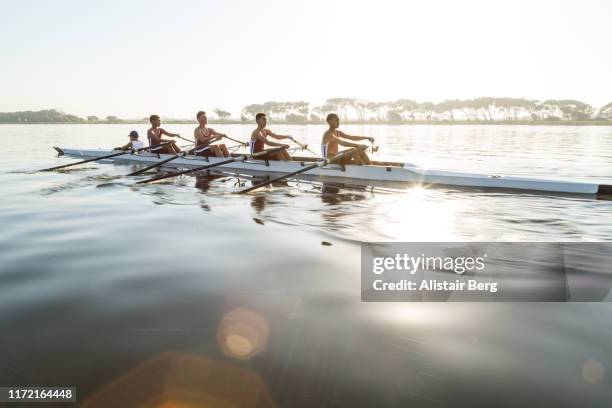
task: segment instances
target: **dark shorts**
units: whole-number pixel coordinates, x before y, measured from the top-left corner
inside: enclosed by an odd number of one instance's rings
[[[171,150],[171,147],[168,145],[164,145],[166,146],[163,146],[159,149],[155,150],[151,150],[151,153],[158,154],[174,154],[174,150]]]

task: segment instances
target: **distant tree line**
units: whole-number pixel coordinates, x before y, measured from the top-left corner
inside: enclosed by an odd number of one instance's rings
[[[0,123],[11,124],[32,124],[55,123],[125,123],[126,121],[114,116],[108,116],[104,119],[101,119],[96,116],[89,116],[85,119],[74,115],[65,113],[54,109],[48,109],[50,110],[33,111],[7,112],[0,112]]]
[[[80,123],[84,121],[83,119],[76,116],[68,114],[52,109],[48,110],[13,112],[10,113],[0,112],[0,123],[8,123],[15,124],[20,123],[27,124],[50,123]]]
[[[603,122],[612,121],[612,102],[597,109],[586,103],[575,100],[546,100],[542,101],[520,98],[510,98],[480,97],[480,98],[460,100],[446,100],[438,103],[430,102],[419,102],[409,99],[401,99],[385,102],[376,102],[355,98],[329,98],[321,106],[313,106],[307,101],[268,102],[248,105],[241,110],[239,122],[252,122],[256,113],[265,112],[272,121],[291,123],[322,123],[329,112],[335,112],[345,121],[372,123],[403,123],[470,122],[474,123],[517,122],[541,123],[568,122]],[[116,116],[107,116],[103,118],[88,115],[85,119],[53,109],[48,110],[0,113],[0,123],[23,124],[52,123],[148,123],[148,117],[137,119],[121,119]],[[237,122],[231,118],[231,112],[216,107],[213,111],[213,120],[231,122]],[[193,123],[194,119],[166,119],[165,122],[176,123]]]
[[[395,123],[412,122],[457,121],[480,122],[535,121],[571,121],[612,120],[612,102],[597,110],[587,103],[574,100],[550,100],[540,101],[521,98],[508,98],[480,97],[480,98],[461,100],[446,100],[438,103],[428,102],[419,102],[409,99],[384,102],[375,102],[354,98],[328,98],[323,105],[311,107],[308,102],[266,102],[262,104],[252,104],[244,107],[241,112],[241,121],[251,121],[257,112],[264,112],[275,121],[294,123],[313,122],[322,122],[328,112],[337,112],[343,120],[362,122],[388,122]]]

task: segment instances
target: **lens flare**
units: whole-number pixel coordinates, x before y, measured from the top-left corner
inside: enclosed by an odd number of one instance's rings
[[[246,360],[251,358],[265,349],[268,339],[270,331],[268,322],[260,313],[246,308],[237,308],[225,314],[219,326],[217,337],[218,342],[221,349],[226,355],[237,359]]]

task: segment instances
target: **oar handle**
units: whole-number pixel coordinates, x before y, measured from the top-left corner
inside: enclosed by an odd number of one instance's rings
[[[379,149],[379,147],[376,143],[374,138],[370,138],[372,139],[368,139],[371,145],[371,150],[372,154],[376,153]]]

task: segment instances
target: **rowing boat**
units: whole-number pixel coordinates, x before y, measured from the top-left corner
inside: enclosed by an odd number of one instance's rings
[[[511,176],[456,172],[427,169],[408,163],[374,161],[372,165],[340,165],[330,164],[308,171],[309,175],[323,181],[348,180],[363,182],[395,182],[415,184],[423,186],[435,185],[495,189],[503,189],[573,194],[612,195],[612,185]],[[243,161],[236,161],[219,166],[220,168],[240,171],[270,173],[291,173],[315,162],[316,158],[296,157],[291,161],[273,161],[250,159]],[[172,155],[143,152],[100,160],[100,162],[118,162],[148,165],[169,159]],[[186,155],[164,165],[173,168],[191,168],[201,166],[208,162],[212,164],[228,159],[212,157],[206,158]],[[54,147],[62,155],[84,158],[103,156],[113,152],[105,149],[75,149]]]

